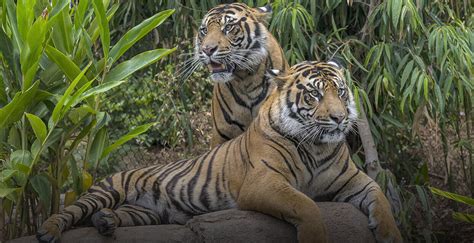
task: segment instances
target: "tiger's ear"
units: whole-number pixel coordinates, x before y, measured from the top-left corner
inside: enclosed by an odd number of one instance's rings
[[[270,4],[267,5],[262,7],[253,8],[254,12],[253,14],[259,22],[263,23],[267,26],[271,18],[272,12],[272,8]]]
[[[268,69],[266,72],[266,76],[271,80],[269,81],[276,83],[276,84],[278,88],[279,89],[283,87],[287,80],[287,78],[285,74],[280,70],[276,69]]]
[[[344,65],[342,64],[341,60],[335,58],[331,58],[333,59],[330,59],[327,63],[332,66],[340,70],[345,69]]]

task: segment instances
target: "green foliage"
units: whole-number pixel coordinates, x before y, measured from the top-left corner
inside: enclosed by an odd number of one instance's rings
[[[5,0],[0,5],[0,197],[2,222],[8,221],[1,241],[26,234],[33,234],[37,226],[52,213],[58,212],[60,192],[72,185],[75,195],[79,195],[90,186],[92,180],[88,171],[95,171],[99,163],[106,163],[109,153],[131,139],[149,129],[153,124],[146,124],[138,127],[121,137],[115,136],[116,142],[110,142],[106,126],[111,117],[101,107],[105,99],[104,93],[123,84],[127,78],[135,72],[158,61],[176,49],[156,49],[137,54],[130,58],[121,56],[140,39],[159,25],[175,11],[167,10],[159,13],[130,30],[115,45],[111,40],[109,22],[121,3],[117,1],[81,1],[77,4],[70,1],[23,1]]]
[[[398,217],[407,240],[422,239],[426,241],[434,240],[430,220],[432,212],[425,186],[429,184],[427,161],[412,155],[413,148],[419,147],[416,128],[426,117],[440,124],[446,170],[450,173],[452,164],[448,163],[449,146],[447,137],[449,131],[456,130],[456,147],[469,153],[462,162],[470,181],[458,182],[468,184],[474,194],[474,163],[472,159],[472,123],[473,92],[474,22],[472,1],[388,0],[384,1],[376,0],[352,1],[336,0],[317,1],[303,0],[296,1],[282,0],[269,1],[241,0],[251,6],[261,6],[272,4],[273,16],[269,24],[270,29],[281,44],[291,64],[304,60],[324,60],[336,58],[345,62],[348,69],[346,76],[352,85],[357,105],[367,112],[370,127],[385,167],[389,167],[398,178],[403,199],[402,211]],[[118,30],[150,16],[157,8],[170,7],[177,9],[167,27],[157,31],[156,36],[163,37],[163,30],[170,34],[160,40],[168,45],[192,38],[204,14],[215,5],[231,1],[162,1],[154,0],[141,5],[131,1],[124,1],[125,7],[118,10],[117,17],[113,21]],[[416,212],[415,205],[422,204],[426,224],[421,232],[410,223],[412,214]],[[352,156],[362,163],[364,155],[360,148],[352,148],[357,153]],[[452,175],[448,173],[449,190],[454,192],[455,184]],[[167,141],[168,135],[164,134],[158,141]],[[148,36],[149,40],[157,40],[152,36]],[[468,121],[465,126],[460,125],[463,121]],[[462,133],[467,134],[467,139],[462,137]],[[177,63],[175,57],[170,63]]]
[[[177,78],[174,65],[168,65],[160,72],[154,76],[149,72],[139,77],[132,77],[128,82],[127,86],[121,86],[113,93],[109,94],[108,99],[105,105],[111,116],[111,121],[109,127],[112,134],[118,134],[124,129],[128,127],[134,127],[142,123],[155,122],[156,124],[145,134],[138,136],[135,140],[137,145],[148,147],[156,144],[173,147],[184,142],[191,146],[192,141],[189,135],[191,125],[188,116],[189,111],[201,111],[209,107],[212,90],[212,84],[207,78],[207,74],[203,72],[196,72],[184,83]]]

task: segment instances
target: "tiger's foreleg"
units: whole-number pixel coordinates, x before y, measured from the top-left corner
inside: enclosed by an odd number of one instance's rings
[[[390,205],[379,185],[364,173],[360,172],[346,184],[335,198],[335,201],[350,203],[369,216],[369,227],[374,233],[377,242],[403,242],[400,232],[395,222]]]
[[[107,236],[112,235],[115,231],[117,227],[135,226],[148,225],[155,225],[161,223],[160,218],[158,214],[152,210],[136,205],[125,204],[114,210],[108,208],[104,208],[94,214],[91,219],[93,224],[98,230],[100,234]]]
[[[80,223],[85,222],[96,212],[104,208],[113,208],[123,203],[125,199],[125,194],[121,187],[114,187],[114,185],[118,185],[120,176],[108,178],[93,186],[89,189],[88,193],[82,196],[75,202],[71,205],[66,207],[61,213],[52,215],[44,222],[38,230],[36,236],[40,242],[56,242],[60,237],[62,232]]]
[[[325,225],[321,216],[319,208],[316,203],[304,194],[294,188],[280,177],[277,176],[264,180],[255,181],[246,185],[244,184],[239,194],[238,203],[239,208],[246,210],[251,210],[260,212],[271,215],[275,217],[286,221],[292,224],[296,227],[297,231],[298,242],[302,243],[315,242],[326,242],[327,240]],[[260,186],[249,186],[251,184]]]

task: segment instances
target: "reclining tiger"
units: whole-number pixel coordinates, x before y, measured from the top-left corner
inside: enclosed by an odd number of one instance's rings
[[[304,62],[294,66],[285,73],[269,72],[277,87],[260,108],[258,115],[245,132],[236,138],[222,144],[197,158],[161,165],[121,172],[106,178],[93,186],[73,204],[65,208],[62,213],[53,215],[43,223],[37,233],[39,241],[52,242],[59,239],[61,232],[88,220],[104,235],[111,235],[117,227],[125,226],[177,223],[183,224],[195,215],[232,208],[257,211],[286,221],[296,226],[298,242],[326,242],[326,232],[316,200],[324,198],[337,202],[349,202],[368,216],[370,228],[378,242],[401,242],[402,238],[392,215],[389,204],[378,184],[357,168],[351,159],[344,135],[350,130],[357,115],[352,95],[345,81],[342,68],[334,62]]]
[[[212,115],[213,133],[211,139],[211,148],[235,137],[244,132],[258,112],[258,110],[262,103],[276,86],[265,77],[265,71],[269,69],[285,70],[289,68],[282,49],[276,40],[266,27],[266,23],[271,14],[271,6],[251,8],[242,3],[231,3],[217,6],[210,10],[204,17],[196,37],[194,55],[189,61],[185,62],[183,76],[187,76],[201,65],[206,65],[210,73],[210,77],[214,82],[212,101]]]

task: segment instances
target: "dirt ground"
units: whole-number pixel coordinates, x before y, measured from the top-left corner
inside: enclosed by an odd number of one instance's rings
[[[470,178],[469,151],[461,148],[456,144],[459,139],[455,130],[449,125],[445,127],[447,135],[446,138],[449,144],[446,160],[445,153],[443,149],[440,125],[429,117],[425,117],[424,121],[416,128],[418,136],[421,142],[421,150],[416,152],[423,158],[427,159],[430,186],[438,188],[446,191],[450,191],[448,184],[448,173],[452,175],[454,193],[472,197],[469,187]],[[433,214],[433,231],[437,233],[439,242],[473,242],[474,238],[474,224],[465,223],[453,219],[452,212],[458,212],[474,214],[474,208],[463,204],[455,203],[451,200],[445,199],[434,195],[431,204]],[[463,120],[460,121],[460,137],[468,141],[466,130],[467,123]],[[472,131],[472,121],[470,121],[471,133],[470,138],[472,147],[474,135]],[[463,114],[460,114],[461,119]]]
[[[185,158],[191,158],[200,155],[209,149],[209,145],[211,130],[211,116],[210,112],[199,112],[191,114],[191,120],[194,136],[194,145],[191,150],[186,147],[183,139],[183,145],[172,148],[155,147],[151,149],[140,151],[144,159],[138,161],[132,156],[129,158],[125,157],[117,169],[128,169],[175,161]],[[431,231],[435,233],[437,238],[441,242],[471,242],[474,238],[474,224],[470,224],[457,221],[452,218],[452,213],[455,211],[474,214],[474,208],[463,205],[456,204],[449,200],[436,196],[432,196],[431,204],[432,212],[432,222]],[[421,158],[426,158],[428,162],[430,182],[431,186],[445,190],[449,190],[447,180],[447,168],[445,163],[440,131],[438,124],[431,120],[428,120],[416,127],[418,136],[421,142],[421,149],[414,151]],[[460,149],[455,146],[456,136],[448,136],[450,146],[447,160],[449,165],[449,169],[454,177],[455,193],[470,196],[470,191],[467,182],[470,180],[468,170],[468,152],[464,149],[461,154]],[[427,227],[425,216],[418,212],[422,210],[415,210],[415,212],[411,217],[415,228],[420,231],[419,234],[422,235],[422,230]],[[456,134],[450,127],[449,134]],[[467,137],[465,133],[460,136]],[[473,138],[474,134],[470,136]]]

